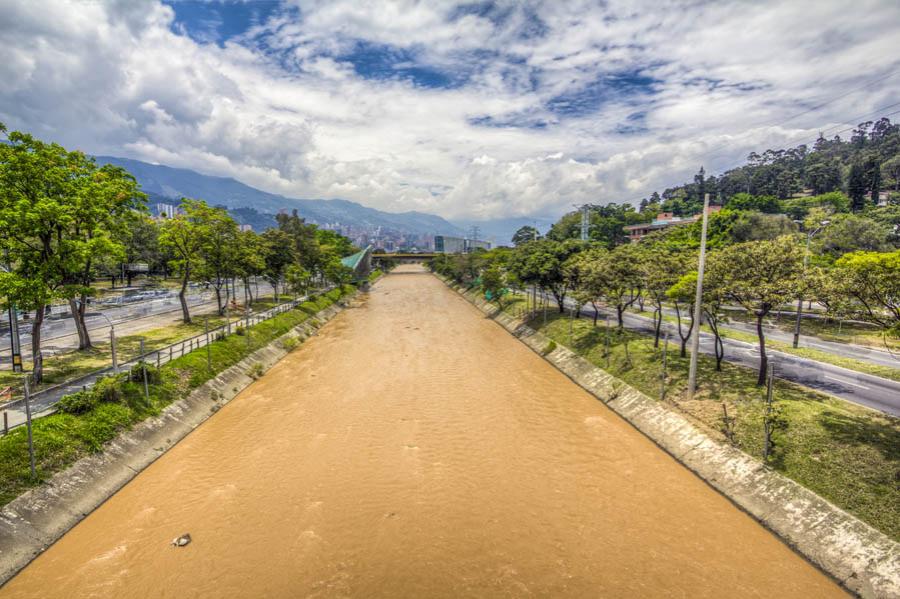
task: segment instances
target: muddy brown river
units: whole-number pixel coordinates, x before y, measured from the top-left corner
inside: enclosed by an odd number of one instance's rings
[[[69,532],[2,589],[1,597],[527,597],[830,597],[844,594],[835,584],[597,401],[420,267],[407,265],[378,282],[368,296],[356,302]],[[194,542],[180,549],[170,545],[172,539],[188,531]]]

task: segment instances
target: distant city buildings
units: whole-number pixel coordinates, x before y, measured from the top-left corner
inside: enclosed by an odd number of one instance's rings
[[[174,218],[178,214],[179,206],[166,203],[157,203],[156,208],[157,216],[161,218]]]
[[[624,229],[628,234],[631,242],[638,242],[646,235],[652,232],[668,228],[674,226],[695,222],[701,218],[703,214],[696,214],[690,217],[680,217],[676,216],[671,212],[663,212],[658,214],[654,220],[648,223],[625,226]],[[721,210],[721,206],[713,205],[708,206],[708,213],[713,213]]]

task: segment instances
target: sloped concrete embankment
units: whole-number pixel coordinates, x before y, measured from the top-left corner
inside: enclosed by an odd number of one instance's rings
[[[295,340],[301,342],[316,332],[321,326],[344,308],[348,297],[321,311],[293,329],[224,371],[195,390],[185,398],[166,407],[160,415],[141,422],[106,445],[102,451],[79,460],[69,468],[53,476],[47,483],[25,493],[5,506],[0,513],[0,583],[4,583],[163,454],[235,397],[255,380],[250,373],[258,373],[260,364],[266,371],[287,355]]]
[[[562,346],[545,353],[551,347],[549,338],[499,310],[480,296],[444,281],[508,331],[583,388],[599,399],[677,460],[776,534],[786,543],[856,594],[865,597],[900,598],[900,544],[798,484],[774,471],[735,448],[712,439],[681,415],[645,395]]]

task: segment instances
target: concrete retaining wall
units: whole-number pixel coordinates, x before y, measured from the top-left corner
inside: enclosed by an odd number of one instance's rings
[[[699,430],[684,417],[652,399],[562,346],[555,344],[555,350],[545,354],[551,339],[527,326],[520,320],[501,312],[482,298],[445,281],[500,325],[582,387],[596,397],[693,472],[780,537],[786,543],[853,592],[863,597],[900,598],[900,544],[798,484],[770,469],[736,448],[718,442]]]
[[[344,299],[321,311],[268,345],[256,351],[196,389],[188,396],[167,406],[160,415],[141,422],[108,443],[101,452],[83,458],[42,485],[23,494],[0,510],[0,584],[4,583],[163,454],[211,416],[255,380],[249,374],[259,363],[266,371],[286,355],[285,341],[289,339],[305,340],[343,308]]]

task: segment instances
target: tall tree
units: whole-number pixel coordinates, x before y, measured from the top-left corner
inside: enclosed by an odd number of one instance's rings
[[[184,213],[165,221],[162,226],[159,238],[160,245],[174,256],[171,262],[171,268],[180,274],[181,282],[179,296],[184,323],[191,323],[191,318],[186,296],[189,283],[194,275],[194,269],[201,260],[201,249],[204,242],[202,231],[204,225],[203,216],[209,208],[204,202],[198,200],[182,199]]]
[[[82,184],[83,155],[68,152],[61,146],[40,141],[27,134],[15,131],[9,134],[7,143],[0,143],[0,244],[13,271],[2,277],[3,291],[19,308],[36,311],[31,330],[33,379],[37,384],[43,380],[43,358],[41,350],[41,337],[45,308],[52,300],[63,296],[62,287],[67,283],[67,275],[78,262],[74,255],[71,237],[74,209],[73,200]],[[0,123],[0,132],[7,131]]]
[[[514,234],[511,239],[512,243],[516,246],[519,246],[530,241],[537,240],[540,236],[538,229],[534,227],[526,225],[519,228]]]
[[[774,240],[752,241],[726,247],[710,255],[708,269],[711,277],[720,282],[722,293],[756,316],[757,333],[759,344],[760,361],[758,385],[765,384],[768,363],[763,325],[763,320],[775,308],[799,296],[803,288],[803,249],[794,236],[784,236]]]
[[[195,276],[210,283],[216,295],[218,314],[223,316],[227,307],[227,300],[222,294],[228,280],[237,275],[236,269],[238,257],[238,226],[223,207],[211,207],[204,203],[200,203],[191,207],[192,214],[201,241],[199,251],[200,260],[195,266]],[[249,289],[245,284],[245,292],[249,294]]]
[[[294,246],[291,236],[281,229],[268,229],[261,234],[264,265],[263,276],[272,285],[275,298],[278,302],[278,287],[284,279],[287,267],[296,262]]]

